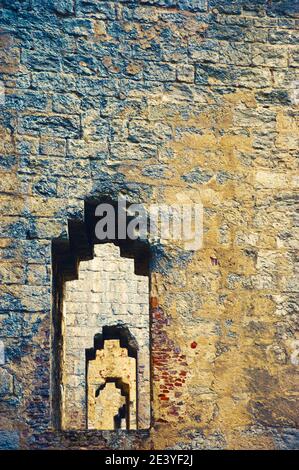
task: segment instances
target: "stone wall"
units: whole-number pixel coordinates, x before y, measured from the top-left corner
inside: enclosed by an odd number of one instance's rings
[[[87,377],[88,392],[88,403],[87,428],[105,430],[126,429],[128,430],[137,429],[137,415],[136,411],[137,399],[137,380],[136,359],[128,356],[128,349],[120,347],[120,340],[108,340],[104,342],[104,348],[96,351],[96,356],[94,360],[89,361]],[[121,414],[120,411],[125,405],[126,409],[123,417],[124,423],[121,419],[119,428],[116,425],[114,418]],[[150,390],[147,390],[149,400]]]
[[[295,340],[298,336],[298,313],[296,204],[298,140],[298,0],[141,0],[137,1],[59,0],[1,0],[0,78],[5,88],[5,102],[1,104],[0,126],[1,168],[1,283],[0,336],[5,348],[5,365],[1,365],[0,446],[6,448],[178,448],[298,448],[298,365]],[[53,428],[50,377],[51,363],[52,273],[51,242],[59,236],[67,240],[68,219],[84,220],[84,201],[108,195],[116,200],[121,193],[134,202],[171,204],[182,200],[204,203],[204,249],[191,253],[178,243],[152,245],[151,284],[152,409],[153,421],[150,431],[114,432],[80,431],[58,431]]]

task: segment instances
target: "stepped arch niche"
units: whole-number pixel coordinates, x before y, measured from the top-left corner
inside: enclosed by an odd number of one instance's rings
[[[147,242],[139,240],[106,240],[100,243],[95,239],[94,230],[97,219],[93,217],[95,204],[86,204],[84,221],[70,220],[68,224],[69,239],[58,239],[53,241],[53,289],[54,301],[52,331],[52,405],[53,423],[56,428],[80,430],[148,429],[150,425],[150,340],[149,317],[149,247]]]

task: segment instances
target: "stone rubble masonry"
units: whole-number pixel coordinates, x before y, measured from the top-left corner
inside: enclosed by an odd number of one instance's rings
[[[298,103],[296,88],[299,80],[298,19],[298,0],[75,0],[0,0],[0,79],[5,89],[5,102],[0,105],[1,278],[0,337],[5,349],[5,364],[1,365],[0,420],[0,448],[115,449],[290,449],[299,447],[298,414],[298,366],[292,359],[298,335],[298,194]],[[150,430],[88,431],[55,429],[51,408],[52,318],[53,307],[51,241],[68,235],[68,219],[84,220],[84,201],[110,197],[116,200],[120,193],[136,204],[202,202],[204,209],[204,232],[203,249],[190,253],[178,242],[151,246],[151,290],[150,335],[152,392],[151,399],[152,418]],[[112,314],[142,334],[142,323],[146,318],[138,291],[133,293],[135,301],[128,303],[129,291],[117,290],[119,310]],[[79,290],[67,293],[76,298],[69,308],[79,305],[85,294],[94,320],[108,316],[98,282],[90,284],[96,288],[88,295]],[[85,315],[86,299],[80,311],[69,315],[74,333],[87,332],[86,336],[71,337],[79,348],[91,347],[94,331],[74,320]],[[114,294],[106,298],[107,306],[112,304]],[[76,376],[80,386],[80,366]]]
[[[86,429],[87,412],[86,401],[86,389],[89,395],[96,384],[96,373],[100,377],[104,372],[99,369],[98,361],[111,371],[110,377],[116,377],[123,378],[126,383],[125,376],[120,372],[127,367],[132,368],[131,362],[136,363],[135,358],[125,358],[130,364],[123,363],[122,355],[114,360],[113,349],[110,357],[105,341],[103,351],[97,351],[97,361],[88,361],[88,372],[86,377],[86,349],[93,348],[95,334],[101,334],[104,326],[122,325],[127,327],[138,343],[138,390],[132,376],[129,383],[134,403],[133,408],[136,414],[136,392],[138,396],[138,429],[147,429],[150,425],[150,369],[149,320],[149,280],[147,276],[139,276],[134,273],[134,260],[120,257],[120,251],[118,247],[112,244],[94,246],[94,258],[89,261],[80,261],[78,280],[69,281],[65,283],[63,311],[63,334],[64,338],[62,376],[63,396],[62,425],[64,429]],[[132,426],[136,426],[136,416],[131,416]],[[93,398],[89,396],[88,403]],[[92,422],[96,421],[96,416]]]

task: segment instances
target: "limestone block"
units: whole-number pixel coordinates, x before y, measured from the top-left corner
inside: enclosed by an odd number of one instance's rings
[[[87,313],[88,309],[92,307],[90,306],[92,305],[81,302],[76,302],[64,300],[63,307],[64,315],[70,313],[74,314]]]
[[[138,285],[137,289],[138,293],[143,294],[147,294],[149,291],[149,282],[147,277],[139,277],[138,281]]]
[[[136,317],[141,314],[142,307],[138,304],[134,303],[129,303],[131,304],[126,304],[126,310],[130,316]]]
[[[88,338],[87,336],[79,337],[69,337],[66,331],[65,345],[66,349],[74,350],[75,349],[81,349],[83,350],[91,346],[93,342],[92,339],[94,338]]]
[[[149,306],[148,304],[144,304],[140,306],[140,314],[146,316],[150,315],[149,314]]]
[[[69,19],[66,19],[64,23],[64,29],[66,33],[71,34],[77,36],[89,36],[89,35],[94,33],[94,29],[92,21],[89,19],[82,18],[78,18],[74,19],[73,18]]]
[[[117,267],[117,264],[113,262],[109,261],[111,262],[106,262],[104,266],[103,265],[103,270],[106,271],[110,272],[115,271],[116,271]]]
[[[69,281],[67,290],[73,292],[83,292],[88,291],[88,287],[84,281],[80,280],[72,280],[74,281]],[[66,296],[66,301],[68,300]],[[79,295],[81,295],[80,293]]]
[[[23,284],[24,282],[24,277],[25,275],[23,266],[19,266],[14,263],[1,263],[0,266],[0,279],[2,283],[6,283],[11,284],[9,283],[18,284]]]
[[[148,304],[148,295],[147,297],[146,293],[142,293],[137,294],[133,294],[131,298],[132,298],[132,302],[138,304]]]
[[[256,175],[256,180],[258,184],[267,188],[275,188],[280,189],[285,188],[289,186],[289,182],[286,175],[282,173],[283,174],[278,174],[271,171],[272,172],[266,171],[258,171]]]
[[[128,350],[120,348],[120,344],[119,340],[107,340],[104,344],[104,349],[96,351],[96,358],[88,362],[88,377],[87,381],[88,391],[88,429],[116,429],[116,425],[114,418],[125,404],[127,421],[125,428],[132,429],[136,429],[136,360],[128,356]]]
[[[134,284],[131,280],[131,282],[127,282],[124,280],[119,280],[110,284],[113,286],[112,291],[115,291],[123,294],[124,293],[130,292],[132,288],[134,291]],[[109,285],[108,288],[109,290]]]
[[[113,244],[109,243],[110,244],[103,244],[95,245],[94,248],[94,253],[97,259],[98,257],[101,258],[111,259],[111,257],[115,257],[118,259],[120,256],[120,248],[117,246]]]
[[[61,115],[54,116],[34,115],[24,115],[20,120],[18,130],[20,134],[34,135],[38,135],[38,133],[42,128],[45,135],[59,137],[67,137],[69,136],[74,137],[79,136],[79,131],[80,125],[78,117],[70,116],[66,117]]]

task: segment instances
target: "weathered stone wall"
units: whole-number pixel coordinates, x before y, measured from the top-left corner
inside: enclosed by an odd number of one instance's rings
[[[138,343],[138,389],[139,407],[138,420],[139,428],[146,429],[150,427],[150,380],[149,307],[149,280],[147,276],[139,276],[134,273],[134,259],[120,258],[120,249],[112,244],[94,246],[94,258],[89,261],[80,261],[78,280],[66,281],[64,292],[63,313],[63,352],[62,383],[64,391],[64,404],[62,414],[64,429],[86,429],[86,350],[94,347],[94,337],[102,332],[104,326],[125,325]]]
[[[8,448],[231,448],[298,448],[298,367],[293,343],[298,336],[296,269],[298,234],[295,228],[298,138],[298,8],[298,1],[234,0],[141,0],[137,1],[59,0],[1,0],[1,51],[0,78],[5,86],[5,103],[1,105],[0,128],[1,142],[1,296],[0,335],[5,347],[5,365],[1,365],[0,446]],[[116,199],[121,192],[135,202],[157,202],[172,203],[186,199],[204,204],[204,249],[194,253],[177,244],[152,246],[151,287],[152,302],[153,424],[149,432],[62,432],[52,429],[50,386],[52,286],[51,281],[51,240],[66,233],[67,218],[84,218],[84,199],[106,194]]]

